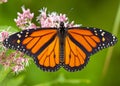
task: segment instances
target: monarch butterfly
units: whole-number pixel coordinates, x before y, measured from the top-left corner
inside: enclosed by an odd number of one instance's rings
[[[29,56],[33,57],[35,62],[36,63],[38,67],[44,71],[49,71],[53,72],[56,71],[62,67],[66,70],[72,72],[80,70],[87,64],[89,59],[91,55],[102,49],[113,45],[117,42],[117,38],[110,33],[106,31],[97,28],[81,27],[75,27],[67,28],[65,27],[63,22],[61,22],[59,28],[44,28],[32,29],[24,30],[20,32],[14,34],[10,36],[4,40],[3,45],[8,48],[17,50],[23,52]]]

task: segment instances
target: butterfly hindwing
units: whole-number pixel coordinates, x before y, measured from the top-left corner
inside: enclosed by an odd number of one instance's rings
[[[82,69],[86,64],[89,59],[84,51],[78,46],[67,36],[65,39],[65,49],[64,54],[65,52],[64,61],[63,67],[68,71],[72,72]]]
[[[91,55],[102,49],[113,45],[117,42],[117,38],[110,33],[100,29],[95,28],[91,28],[82,27],[78,28],[72,28],[68,29],[67,34],[65,40],[65,49],[64,66],[63,66],[66,70],[71,71],[77,71],[82,69],[87,63],[89,59],[90,55]]]
[[[8,37],[10,38],[5,39],[3,43],[4,45],[5,46],[11,49],[19,50],[20,51],[25,53],[30,56],[34,58],[35,62],[38,66],[39,67],[43,70],[46,71],[55,71],[59,69],[60,67],[59,62],[60,64],[59,57],[59,39],[57,34],[57,30],[55,29],[50,28],[52,29],[46,28],[44,29],[35,29],[37,30],[33,29],[25,30],[21,32],[16,33],[10,36]]]

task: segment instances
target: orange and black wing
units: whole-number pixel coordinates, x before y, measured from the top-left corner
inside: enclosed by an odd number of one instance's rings
[[[117,42],[117,38],[110,33],[103,30],[102,30],[95,28],[91,28],[81,27],[79,28],[72,28],[68,29],[65,40],[64,57],[64,62],[63,67],[68,71],[76,71],[80,70],[86,65],[88,61],[90,56],[98,51],[102,49],[113,45]]]
[[[8,48],[9,48],[13,49],[18,50],[25,53],[26,54],[34,58],[35,62],[42,70],[47,71],[57,71],[60,67],[59,50],[59,39],[57,33],[57,29],[52,28],[48,29],[46,28],[44,29],[35,29],[37,30],[33,29],[25,30],[21,32],[16,33],[12,35],[8,38],[4,40],[3,44]]]

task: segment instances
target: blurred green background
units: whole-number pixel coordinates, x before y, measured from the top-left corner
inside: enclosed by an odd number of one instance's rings
[[[34,63],[32,60],[27,68],[26,66],[26,70],[18,74],[11,73],[8,73],[8,70],[2,70],[1,66],[0,68],[0,76],[2,75],[5,77],[0,77],[0,79],[4,79],[0,82],[0,86],[67,86],[65,85],[74,86],[120,86],[120,51],[119,46],[120,48],[120,43],[118,40],[118,42],[114,47],[113,51],[111,52],[112,56],[110,60],[110,64],[106,59],[108,54],[107,53],[112,48],[107,48],[92,56],[87,66],[82,70],[78,72],[73,72],[75,73],[65,71],[62,67],[59,71],[53,73],[41,71]],[[74,20],[76,24],[81,24],[84,26],[94,27],[101,28],[110,32],[113,33],[114,27],[117,13],[120,2],[119,0],[8,0],[8,2],[3,4],[0,4],[0,26],[11,26],[14,28],[18,28],[15,23],[13,19],[17,17],[17,12],[22,12],[21,7],[21,6],[25,5],[25,8],[30,8],[31,12],[35,13],[35,17],[37,17],[39,14],[38,10],[39,10],[44,7],[47,7],[49,12],[55,11],[59,13],[64,13],[68,16],[70,21]],[[120,31],[120,24],[119,24],[118,29],[119,30],[114,31],[114,33],[118,38],[119,41],[120,39]],[[104,70],[105,64],[106,63],[109,65],[107,71]],[[36,22],[36,18],[34,20],[34,22]],[[120,23],[120,20],[118,18],[119,22],[116,22]]]

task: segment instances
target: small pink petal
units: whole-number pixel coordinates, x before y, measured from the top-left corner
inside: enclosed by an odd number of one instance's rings
[[[12,67],[13,72],[17,73],[23,70],[24,70],[24,66],[20,65],[15,65],[17,66]]]
[[[31,24],[26,28],[29,29],[36,29],[38,27],[36,25],[32,23],[33,24]]]

